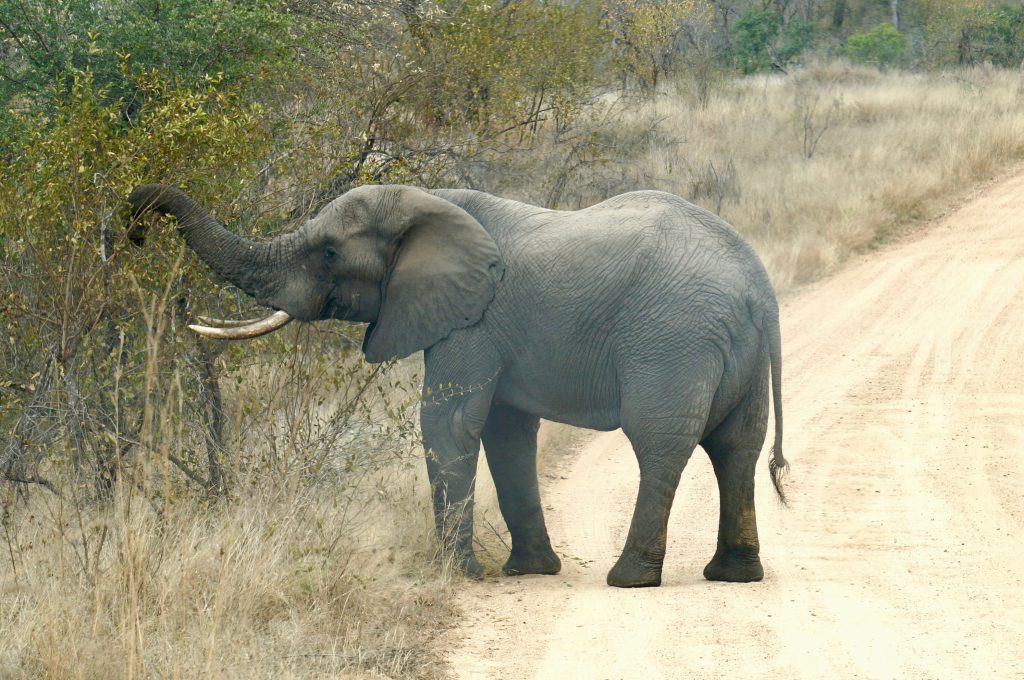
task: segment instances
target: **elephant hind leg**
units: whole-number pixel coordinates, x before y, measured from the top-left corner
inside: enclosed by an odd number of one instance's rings
[[[666,391],[649,390],[638,398],[627,403],[624,398],[623,429],[632,445],[640,466],[640,481],[636,504],[625,546],[621,555],[607,577],[607,584],[618,587],[643,587],[660,585],[667,540],[667,527],[671,507],[681,474],[705,428],[721,370],[710,364],[702,376],[691,373],[666,382]],[[685,399],[680,399],[678,395],[684,385],[686,390]]]
[[[539,418],[505,405],[495,404],[488,415],[482,434],[482,439],[487,460],[496,488],[500,509],[511,534],[512,542],[511,553],[502,570],[507,575],[542,574],[557,574],[561,568],[561,563],[551,546],[544,519],[539,492],[536,465],[537,437]]]
[[[763,577],[763,568],[759,558],[759,546],[754,497],[754,480],[757,461],[765,438],[767,426],[767,370],[753,382],[751,391],[744,400],[702,443],[712,463],[716,475],[720,497],[720,517],[716,553],[703,572],[708,580],[739,582],[760,581]]]

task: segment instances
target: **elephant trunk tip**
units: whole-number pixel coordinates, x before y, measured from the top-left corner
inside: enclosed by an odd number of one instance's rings
[[[137,186],[127,198],[128,205],[126,210],[123,214],[124,221],[128,224],[128,239],[134,245],[140,247],[145,243],[145,228],[140,219],[149,212],[155,212],[161,215],[172,214],[178,218],[180,213],[185,213],[179,208],[187,207],[190,202],[182,191],[170,186],[156,183]]]
[[[137,186],[128,197],[128,201],[132,209],[132,216],[136,217],[151,210],[162,212],[166,210],[169,203],[184,196],[181,191],[168,185],[152,183]]]

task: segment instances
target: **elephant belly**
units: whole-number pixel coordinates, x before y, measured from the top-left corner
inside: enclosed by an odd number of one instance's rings
[[[612,372],[595,376],[592,372],[572,371],[570,366],[550,367],[546,370],[532,370],[528,367],[517,366],[504,372],[493,400],[544,419],[589,429],[608,431],[620,427],[620,401],[616,376]]]

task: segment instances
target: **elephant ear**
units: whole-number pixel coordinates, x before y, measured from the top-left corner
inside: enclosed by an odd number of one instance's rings
[[[495,242],[478,221],[461,208],[445,200],[414,188],[402,188],[398,202],[399,219],[390,236],[398,243],[396,258],[384,283],[383,298],[377,320],[367,330],[363,346],[366,359],[373,363],[404,357],[433,345],[445,338],[453,331],[477,323],[495,294],[495,287],[503,272],[503,265]]]

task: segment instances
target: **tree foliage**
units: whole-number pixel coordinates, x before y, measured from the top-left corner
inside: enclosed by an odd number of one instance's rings
[[[976,43],[978,47],[977,60],[988,60],[997,65],[1005,67],[1019,67],[1024,61],[1024,5],[1020,4],[1004,3],[990,10],[987,21],[979,28]]]
[[[679,40],[687,28],[708,22],[708,7],[698,0],[610,0],[604,4],[602,12],[605,24],[612,37],[614,48],[614,67],[619,78],[624,83],[632,80],[644,91],[653,91],[664,76],[672,71],[679,56]]]
[[[783,15],[776,9],[769,7],[763,8],[751,7],[740,17],[735,26],[734,33],[736,64],[741,73],[748,74],[773,68],[782,69],[813,45],[817,30],[813,23],[797,18],[784,22]]]
[[[40,480],[55,469],[71,468],[98,483],[111,480],[120,462],[145,451],[160,423],[151,405],[163,403],[175,420],[214,421],[194,414],[210,405],[187,397],[189,393],[213,388],[210,361],[196,341],[177,333],[189,304],[180,289],[191,289],[200,298],[215,299],[214,290],[166,231],[153,238],[146,249],[133,247],[121,212],[125,193],[142,180],[158,179],[185,186],[212,205],[226,207],[225,197],[237,199],[268,145],[260,126],[258,106],[244,103],[215,77],[191,89],[167,84],[154,70],[134,77],[133,86],[144,95],[134,126],[123,125],[123,100],[110,96],[111,85],[98,85],[90,70],[71,74],[67,92],[51,91],[48,110],[16,115],[18,127],[24,131],[11,150],[9,162],[0,166],[0,309],[8,330],[0,364],[1,428],[9,434],[0,450],[0,473],[12,479]],[[187,469],[208,446],[202,428],[197,439],[183,436],[167,454]],[[211,475],[204,483],[220,485]]]
[[[186,86],[201,85],[208,76],[219,74],[233,87],[249,86],[275,75],[291,56],[288,48],[292,21],[281,0],[176,0],[172,2],[157,0],[50,0],[0,0],[0,35],[6,48],[0,63],[0,132],[10,123],[9,110],[47,106],[56,94],[68,93],[74,73],[89,68],[92,83],[111,101],[120,98],[128,113],[139,105],[138,97],[144,94],[137,87],[133,75],[152,69]]]
[[[903,62],[906,57],[908,46],[907,38],[899,33],[894,26],[888,23],[882,23],[866,33],[849,36],[844,53],[851,61],[883,67],[897,65]]]

